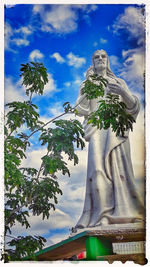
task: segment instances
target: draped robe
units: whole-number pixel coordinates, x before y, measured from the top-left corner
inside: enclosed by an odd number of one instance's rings
[[[116,135],[110,128],[106,130],[102,129],[100,130],[87,123],[86,116],[97,109],[99,104],[98,99],[88,100],[85,96],[81,94],[82,84],[79,95],[76,102],[79,117],[84,115],[85,119],[83,125],[85,136],[85,140],[89,142],[88,153],[88,165],[87,170],[86,191],[83,212],[75,228],[83,228],[101,225],[102,219],[106,218],[108,224],[118,224],[131,223],[143,220],[144,212],[144,206],[138,194],[134,181],[134,174],[131,159],[129,137],[129,131],[126,131],[124,137]],[[132,109],[127,109],[128,112],[136,119],[140,109],[139,100],[134,95],[135,103]],[[124,85],[123,80],[117,79]]]

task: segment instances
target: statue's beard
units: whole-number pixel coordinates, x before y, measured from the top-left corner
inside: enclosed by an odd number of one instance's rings
[[[106,70],[106,66],[103,64],[100,65],[96,67],[94,67],[94,71],[96,72],[100,72]]]

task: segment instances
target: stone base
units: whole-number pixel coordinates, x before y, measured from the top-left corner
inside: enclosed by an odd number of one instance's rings
[[[70,234],[72,237],[76,235],[80,234],[84,232],[88,235],[93,236],[97,236],[100,238],[104,238],[109,240],[113,243],[122,242],[128,242],[145,241],[145,231],[143,223],[131,223],[127,224],[115,224],[103,226],[92,227],[80,229],[75,229],[78,231]]]
[[[72,231],[71,236],[73,236],[80,233],[87,231],[106,231],[104,230],[114,231],[119,230],[117,231],[124,230],[138,229],[142,229],[144,230],[145,226],[144,228],[144,223],[139,222],[141,223],[136,223],[120,224],[111,224],[99,226],[83,228],[79,229],[80,228],[75,229],[76,232],[73,232]]]

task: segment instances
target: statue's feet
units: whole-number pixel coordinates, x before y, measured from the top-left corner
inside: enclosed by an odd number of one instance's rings
[[[81,225],[77,225],[77,226],[71,228],[72,233],[75,233],[79,230],[84,228],[85,227]]]
[[[109,224],[108,218],[107,217],[103,217],[100,221],[95,224],[91,225],[93,224],[90,224],[90,227],[105,226]]]
[[[109,222],[107,218],[105,217],[103,217],[100,222],[99,226],[105,226],[109,224]]]

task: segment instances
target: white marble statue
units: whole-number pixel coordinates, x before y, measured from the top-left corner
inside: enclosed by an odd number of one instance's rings
[[[86,192],[83,212],[74,229],[102,226],[112,224],[123,224],[139,222],[143,220],[144,216],[144,206],[136,190],[134,182],[134,176],[130,152],[130,147],[128,135],[128,131],[125,132],[125,137],[117,136],[110,128],[107,130],[100,130],[90,124],[87,124],[87,115],[96,110],[99,105],[99,99],[88,100],[85,96],[81,94],[81,90],[85,84],[82,83],[76,103],[79,116],[84,116],[85,119],[83,125],[85,133],[85,140],[89,142],[88,153],[88,162],[86,188]],[[140,109],[140,103],[136,96],[132,95],[127,86],[125,81],[115,76],[110,69],[108,55],[104,50],[97,50],[93,55],[92,62],[93,60],[93,65],[88,70],[86,80],[92,74],[97,74],[102,76],[107,79],[108,83],[107,87],[105,90],[105,95],[108,93],[114,93],[120,95],[120,100],[126,104],[127,108],[127,112],[131,114],[136,119]]]

